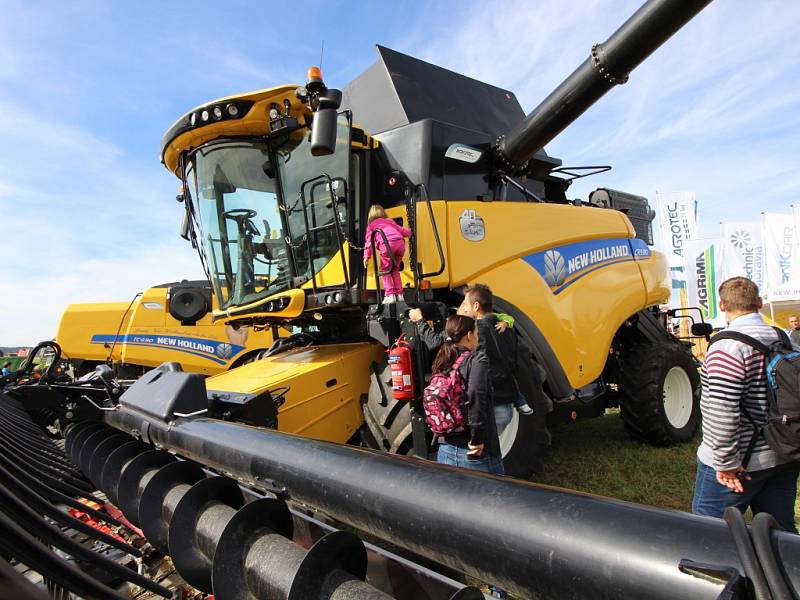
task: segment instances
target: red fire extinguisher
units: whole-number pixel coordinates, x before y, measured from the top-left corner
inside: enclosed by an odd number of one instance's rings
[[[387,351],[392,381],[392,393],[395,400],[412,400],[414,396],[412,361],[412,352],[410,344],[405,338],[405,334],[401,334],[389,350]]]

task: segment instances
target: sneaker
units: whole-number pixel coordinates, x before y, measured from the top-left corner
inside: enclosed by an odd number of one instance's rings
[[[390,294],[386,294],[382,302],[382,304],[389,304],[396,303],[398,298],[398,296]]]
[[[525,403],[518,406],[516,406],[517,411],[522,414],[525,415],[530,415],[534,412],[527,403]]]

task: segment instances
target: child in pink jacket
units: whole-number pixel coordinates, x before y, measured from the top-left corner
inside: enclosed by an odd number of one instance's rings
[[[395,270],[391,273],[382,276],[385,295],[383,302],[385,304],[398,302],[403,299],[403,290],[399,270],[405,251],[405,239],[412,235],[411,231],[399,225],[393,220],[388,217],[384,209],[379,205],[372,205],[369,210],[368,217],[368,224],[365,235],[364,252],[364,263],[365,268],[372,255],[372,240],[373,232],[379,229],[384,233],[388,242],[388,248],[386,247],[383,236],[375,233],[375,243],[380,259],[380,270],[385,271],[389,269],[394,257]]]

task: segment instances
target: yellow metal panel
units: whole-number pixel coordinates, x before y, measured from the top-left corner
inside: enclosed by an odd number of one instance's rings
[[[113,361],[153,368],[165,362],[179,362],[186,371],[210,375],[226,369],[241,356],[255,349],[268,348],[272,342],[271,331],[255,331],[251,328],[233,328],[222,323],[213,324],[209,313],[192,326],[183,326],[171,316],[167,309],[167,288],[149,288],[132,305],[127,302],[79,304],[69,305],[61,317],[56,338],[67,358],[103,362],[109,358]]]
[[[55,340],[61,346],[66,358],[78,358],[91,361],[105,361],[110,349],[105,347],[101,344],[91,344],[92,332],[106,332],[115,333],[120,325],[120,321],[129,303],[124,302],[69,304],[60,319]],[[117,349],[116,357],[121,349]]]
[[[544,249],[580,241],[608,238],[633,237],[633,231],[629,221],[622,213],[614,210],[541,203],[513,202],[482,202],[476,201],[456,202],[447,202],[447,259],[451,287],[460,286],[507,261]],[[469,211],[473,211],[474,217],[483,220],[484,238],[479,241],[468,240],[462,231],[462,221],[469,218]],[[440,229],[445,228],[440,222]]]
[[[377,343],[363,342],[359,343],[319,346],[294,350],[251,363],[207,379],[207,389],[254,394],[285,386],[289,387],[285,402],[279,411],[279,430],[334,442],[344,442],[352,436],[364,421],[360,406],[360,396],[369,389],[371,362],[383,360],[385,349]]]
[[[523,260],[517,259],[476,276],[468,283],[483,283],[490,286],[496,296],[511,303],[528,316],[539,328],[551,346],[573,387],[578,388],[588,384],[600,376],[606,361],[611,341],[616,331],[630,316],[646,306],[641,274],[636,263],[631,261],[608,265],[584,276],[555,295],[536,270]]]
[[[646,260],[636,261],[641,270],[645,289],[647,293],[647,305],[651,306],[668,302],[671,294],[671,283],[667,258],[661,253],[657,252],[653,252],[652,256]]]

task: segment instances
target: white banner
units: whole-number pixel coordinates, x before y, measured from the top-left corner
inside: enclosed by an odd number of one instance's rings
[[[795,230],[792,214],[762,213],[762,234],[764,249],[764,297],[768,299],[775,299],[776,293],[789,287],[792,270]]]
[[[660,193],[656,192],[657,215],[656,219],[658,231],[657,246],[668,258],[670,267],[680,270],[684,267],[683,253],[684,243],[698,237],[697,204],[694,192],[682,192]]]
[[[721,269],[718,275],[720,283],[728,278],[736,276],[744,276],[758,284],[759,290],[763,290],[763,248],[761,230],[761,224],[758,220],[748,222],[721,222]]]
[[[718,277],[721,267],[720,240],[701,239],[699,240],[688,240],[683,244],[683,248],[688,306],[692,308],[696,307],[700,309],[705,320],[712,323],[716,327],[725,326],[725,315],[719,310],[717,289],[721,281]]]
[[[794,257],[790,271],[790,282],[796,287],[800,287],[800,204],[792,204],[793,216],[793,224],[794,228],[792,257]]]

